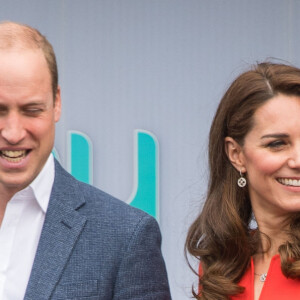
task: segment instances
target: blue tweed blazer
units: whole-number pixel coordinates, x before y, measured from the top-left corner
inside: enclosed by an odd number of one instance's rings
[[[93,187],[78,181],[69,174],[55,160],[55,179],[45,220],[24,300],[68,299],[103,300],[166,300],[171,299],[166,271],[160,248],[161,244],[161,237],[158,225],[154,219],[145,213],[128,205]]]

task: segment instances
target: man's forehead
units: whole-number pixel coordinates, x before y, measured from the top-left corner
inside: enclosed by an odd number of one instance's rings
[[[31,28],[26,26],[14,23],[8,22],[6,23],[0,23],[0,49],[8,49],[13,48],[26,49],[24,48],[32,49],[36,49],[38,48],[37,41],[38,40],[36,32]]]
[[[45,62],[45,66],[47,66],[47,63],[43,52],[41,49],[37,48],[34,49],[23,46],[16,46],[18,45],[6,48],[1,48],[1,46],[0,47],[0,60],[5,63],[7,59],[13,57],[13,59],[16,63],[21,61],[31,59],[29,60],[36,59],[41,60]],[[0,45],[1,45],[1,41],[0,40]]]
[[[8,86],[11,85],[22,85],[29,81],[35,80],[33,81],[35,82],[47,80],[51,86],[51,77],[47,63],[43,53],[40,49],[28,49],[22,50],[18,48],[11,48],[9,49],[0,49],[0,84]]]
[[[20,37],[20,38],[11,39],[3,38],[0,33],[0,50],[9,51],[16,51],[33,50],[37,50],[40,48],[36,45],[34,44],[24,40]]]

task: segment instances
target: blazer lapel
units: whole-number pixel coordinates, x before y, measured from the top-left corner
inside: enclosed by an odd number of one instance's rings
[[[24,300],[43,299],[49,299],[62,273],[71,252],[79,236],[83,229],[86,222],[86,218],[80,215],[77,209],[84,204],[84,199],[80,192],[76,181],[59,166],[56,161],[55,178],[48,208],[37,251],[27,288]]]

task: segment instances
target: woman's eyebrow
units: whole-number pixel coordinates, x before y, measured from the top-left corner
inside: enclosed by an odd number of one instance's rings
[[[273,134],[268,134],[261,137],[261,139],[268,138],[285,138],[289,137],[289,135],[284,133],[275,133]]]

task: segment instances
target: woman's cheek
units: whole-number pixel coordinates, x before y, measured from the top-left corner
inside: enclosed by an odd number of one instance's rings
[[[283,155],[279,155],[278,153],[274,154],[275,153],[257,152],[255,153],[254,151],[250,154],[252,155],[247,155],[246,164],[247,172],[254,168],[256,171],[260,171],[261,173],[270,174],[271,174],[277,171],[284,166],[286,159]]]

